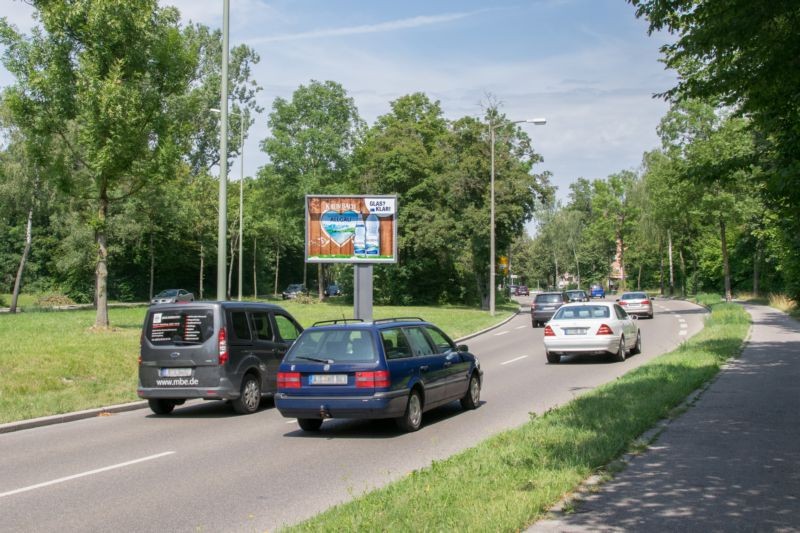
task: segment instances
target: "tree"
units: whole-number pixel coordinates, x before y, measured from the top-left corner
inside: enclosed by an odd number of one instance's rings
[[[60,167],[74,169],[67,178],[66,187],[74,196],[84,198],[94,214],[91,219],[96,249],[95,264],[96,328],[108,328],[107,294],[108,272],[108,219],[111,206],[125,197],[136,194],[153,176],[165,176],[178,159],[174,127],[169,111],[170,99],[184,91],[193,67],[194,58],[182,39],[178,24],[178,12],[173,8],[158,8],[156,0],[66,3],[33,0],[41,25],[29,39],[19,34],[3,20],[0,24],[0,39],[7,48],[4,65],[18,80],[5,94],[14,121],[30,131],[59,136],[69,147],[68,161],[57,162]]]
[[[321,82],[313,80],[306,86],[301,86],[293,93],[291,102],[279,97],[275,100],[268,122],[273,134],[262,142],[262,149],[271,157],[271,171],[260,173],[264,179],[274,178],[269,186],[277,202],[275,216],[281,220],[285,232],[297,243],[303,243],[304,199],[306,194],[330,194],[351,193],[352,189],[348,183],[351,155],[365,127],[353,100],[339,84],[331,81]],[[323,292],[322,268],[320,264],[318,272],[318,286],[320,299]]]
[[[800,44],[800,4],[793,0],[628,0],[636,9],[636,17],[646,17],[650,24],[649,32],[666,29],[679,35],[675,42],[661,47],[667,66],[677,70],[680,76],[678,85],[661,95],[675,103],[687,100],[718,101],[736,110],[740,115],[749,119],[747,127],[754,133],[756,143],[748,159],[738,160],[741,170],[746,171],[756,157],[763,170],[747,178],[762,185],[770,204],[777,206],[783,216],[781,227],[785,244],[790,247],[781,268],[787,272],[800,273],[800,217],[796,217],[800,204],[800,134]],[[800,296],[800,276],[787,276],[788,287],[795,296]]]

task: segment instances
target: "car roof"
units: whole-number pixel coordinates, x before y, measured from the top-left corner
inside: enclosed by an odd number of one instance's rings
[[[224,309],[234,308],[252,310],[261,310],[268,309],[286,311],[283,307],[275,304],[264,302],[252,302],[197,300],[192,302],[175,304],[157,304],[161,306],[169,306],[182,309],[193,309],[207,307],[220,307]]]
[[[616,304],[613,302],[599,301],[593,302],[571,302],[563,305],[562,307],[574,307],[595,306],[604,306],[611,307]]]
[[[397,317],[393,318],[376,319],[372,321],[363,321],[359,319],[341,319],[330,321],[323,321],[317,322],[308,329],[321,330],[343,330],[366,329],[386,329],[396,327],[427,325],[433,324],[418,317]]]

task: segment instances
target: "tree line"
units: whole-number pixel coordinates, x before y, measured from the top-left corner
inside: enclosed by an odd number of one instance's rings
[[[722,293],[730,300],[734,291],[786,293],[797,301],[800,295],[800,68],[800,3],[742,0],[627,0],[649,24],[649,32],[669,31],[675,41],[662,47],[663,62],[678,73],[678,85],[661,94],[672,106],[657,128],[662,146],[644,154],[642,166],[636,171],[624,171],[599,181],[576,180],[564,205],[548,205],[537,212],[537,237],[519,239],[511,250],[519,269],[531,280],[553,284],[564,271],[581,277],[586,283],[607,281],[612,260],[618,258],[625,275],[623,288],[658,288],[662,293],[685,294],[703,290]]]
[[[28,37],[1,20],[0,41],[4,46],[3,64],[16,80],[3,90],[0,111],[4,141],[0,154],[2,229],[0,260],[3,287],[36,291],[61,291],[77,301],[94,301],[97,306],[96,327],[108,326],[107,299],[140,300],[165,287],[184,287],[206,298],[215,287],[217,200],[217,178],[211,173],[224,156],[230,160],[241,151],[241,132],[268,126],[270,133],[259,145],[271,161],[244,180],[243,257],[238,257],[238,187],[228,187],[228,288],[235,284],[233,264],[245,264],[244,295],[271,293],[284,283],[350,279],[347,266],[320,266],[309,273],[303,259],[303,199],[306,194],[399,194],[399,264],[376,269],[375,294],[378,303],[480,303],[488,295],[489,155],[487,120],[501,133],[497,145],[497,246],[508,246],[533,214],[534,203],[553,195],[547,173],[532,174],[532,165],[541,160],[527,135],[488,103],[483,117],[447,120],[439,103],[418,92],[391,101],[391,111],[367,127],[352,99],[338,82],[313,80],[295,91],[290,99],[276,98],[265,124],[256,124],[258,86],[250,70],[261,58],[246,45],[231,49],[229,154],[219,154],[219,115],[211,110],[218,105],[222,51],[220,32],[201,25],[183,25],[175,8],[159,7],[156,1],[118,1],[71,3],[33,1],[39,24]]]
[[[601,180],[576,179],[563,206],[557,202],[548,172],[533,172],[540,159],[524,131],[508,121],[494,101],[486,102],[482,117],[445,118],[440,103],[419,92],[391,101],[390,111],[367,126],[344,87],[334,81],[312,81],[273,103],[264,123],[256,123],[258,84],[250,70],[261,58],[246,45],[230,50],[228,154],[219,154],[219,101],[222,49],[220,32],[198,24],[182,24],[178,11],[153,1],[110,1],[71,3],[33,1],[39,25],[26,36],[0,18],[3,64],[16,81],[3,89],[0,105],[0,232],[0,281],[11,293],[56,291],[97,304],[96,327],[108,326],[107,299],[142,300],[163,287],[183,287],[206,299],[215,289],[218,166],[222,157],[232,160],[241,151],[242,137],[269,130],[259,143],[270,162],[244,180],[243,258],[238,256],[238,187],[228,187],[228,287],[235,287],[234,264],[244,264],[243,294],[261,296],[293,281],[319,286],[326,280],[349,285],[353,274],[347,265],[306,266],[303,259],[303,199],[306,194],[399,194],[399,264],[375,267],[376,303],[487,303],[489,279],[489,124],[496,130],[496,230],[498,254],[509,251],[514,271],[547,285],[567,271],[586,282],[606,279],[618,249],[628,285],[684,292],[705,289],[800,292],[800,196],[797,191],[798,69],[782,68],[797,57],[800,15],[794,3],[741,0],[730,1],[731,13],[720,9],[720,1],[629,0],[655,30],[668,29],[679,35],[676,44],[664,47],[665,62],[680,73],[680,84],[663,95],[673,106],[658,128],[663,146],[644,155],[642,169],[622,171]],[[536,218],[536,237],[525,235],[525,223]],[[754,24],[743,32],[741,20]]]

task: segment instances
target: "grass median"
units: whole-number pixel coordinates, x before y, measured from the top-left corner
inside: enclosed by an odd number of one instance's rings
[[[96,312],[89,310],[25,312],[0,315],[0,423],[15,421],[138,400],[136,393],[140,333],[146,306],[132,308],[110,308],[109,313],[112,328],[107,331],[92,331]],[[377,318],[400,316],[418,316],[435,323],[455,339],[498,323],[515,312],[516,305],[498,306],[498,314],[492,318],[487,311],[458,306],[408,307],[375,306],[373,314]],[[303,326],[308,327],[315,321],[353,316],[352,304],[333,302],[306,304],[288,301],[276,303],[284,306]]]
[[[413,473],[406,477],[345,504],[339,505],[288,530],[294,531],[518,531],[542,517],[551,506],[591,475],[603,471],[606,465],[628,450],[638,437],[672,412],[687,396],[715,375],[726,360],[739,354],[750,323],[749,316],[740,305],[721,303],[718,296],[698,298],[713,310],[703,331],[672,352],[659,357],[647,364],[562,406],[549,411],[519,428],[501,433],[468,450]]]

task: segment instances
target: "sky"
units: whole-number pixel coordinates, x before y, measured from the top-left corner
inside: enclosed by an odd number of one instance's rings
[[[362,118],[369,124],[390,111],[390,102],[404,95],[421,91],[440,104],[447,119],[482,116],[487,100],[492,98],[511,121],[546,117],[546,126],[523,125],[544,161],[535,167],[534,172],[551,171],[558,198],[566,202],[570,184],[580,177],[599,180],[619,171],[639,169],[643,153],[660,145],[655,129],[669,105],[652,96],[674,86],[676,77],[659,62],[659,47],[668,41],[668,35],[647,36],[647,21],[635,19],[634,8],[623,0],[409,0],[397,1],[351,0],[230,0],[230,45],[248,44],[260,55],[260,63],[253,67],[253,77],[263,88],[257,99],[264,110],[250,129],[244,152],[244,172],[251,176],[269,160],[258,145],[268,135],[267,116],[276,97],[290,99],[293,91],[313,80],[339,82],[355,102]],[[159,0],[162,5],[176,5],[185,21],[199,22],[214,28],[222,27],[223,0]],[[20,0],[0,0],[0,13],[27,35],[35,22],[32,8]],[[13,83],[13,78],[0,65],[0,87]],[[239,160],[230,165],[232,179],[238,179]]]

